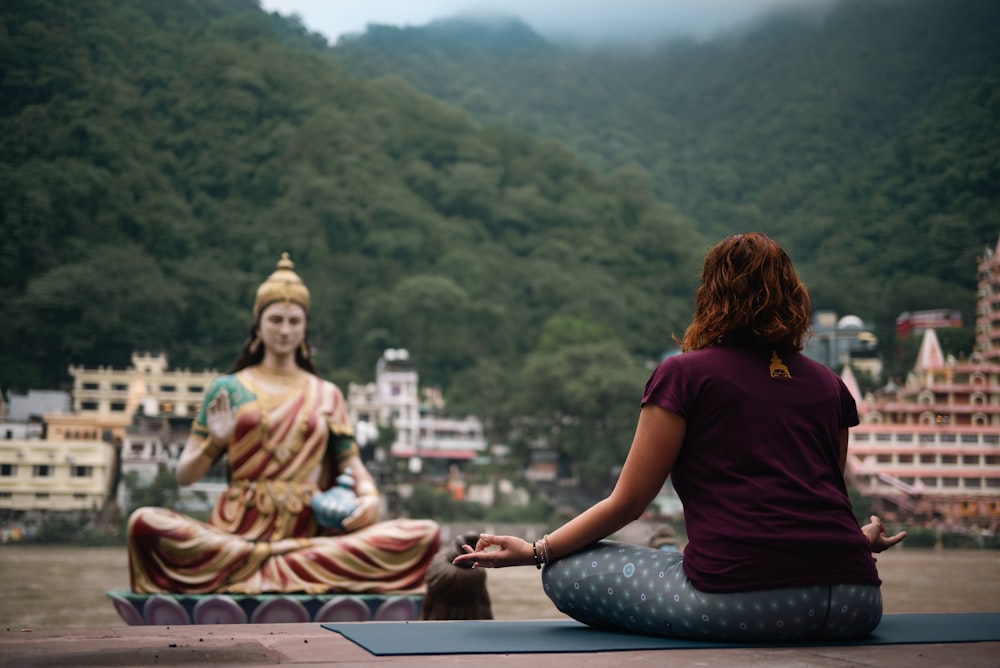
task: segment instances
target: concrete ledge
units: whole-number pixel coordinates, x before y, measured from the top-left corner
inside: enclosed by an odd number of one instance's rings
[[[541,655],[497,654],[375,657],[339,634],[311,624],[252,624],[204,626],[104,627],[23,629],[0,628],[0,662],[4,667],[67,666],[191,666],[196,665],[256,667],[261,666],[347,666],[356,667],[387,666],[476,666],[480,668],[504,668],[540,665],[550,668],[604,668],[609,665],[630,666],[657,665],[758,668],[843,668],[847,666],[926,668],[957,666],[972,668],[996,668],[1000,643],[925,644],[837,647],[718,649],[548,654]]]

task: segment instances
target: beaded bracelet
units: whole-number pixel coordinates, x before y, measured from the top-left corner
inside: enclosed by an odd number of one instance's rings
[[[537,547],[537,541],[532,543],[533,556],[535,564],[537,569],[541,569],[542,565],[541,564]]]

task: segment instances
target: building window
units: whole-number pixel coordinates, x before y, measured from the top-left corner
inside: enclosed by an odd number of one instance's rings
[[[16,475],[17,467],[15,464],[0,464],[0,477],[12,477]]]
[[[112,390],[117,391],[127,391],[128,387],[128,385],[127,384],[119,383],[113,383],[111,387],[112,387]]]
[[[71,476],[79,478],[82,477],[92,477],[93,473],[93,466],[78,465],[80,466],[71,466]]]
[[[926,476],[920,478],[921,482],[923,483],[925,487],[929,488],[933,488],[937,487],[938,481],[937,477],[930,477]]]
[[[855,433],[854,436],[854,440],[857,442],[869,442],[869,433]]]
[[[81,409],[89,411],[98,409],[98,401],[81,401]]]
[[[87,498],[87,494],[83,493],[74,493],[71,497],[75,500],[86,500]]]
[[[882,464],[887,464],[891,463],[892,459],[891,455],[887,454],[878,454],[877,457],[877,463]]]
[[[50,496],[48,492],[36,492],[35,495],[36,499],[48,499]]]
[[[982,413],[978,413],[972,416],[972,422],[973,426],[988,426],[988,419],[986,415]]]
[[[962,434],[961,439],[962,444],[974,444],[978,442],[978,434]]]
[[[957,465],[957,455],[941,455],[941,461],[942,465]]]
[[[902,433],[897,435],[897,442],[904,442],[908,443],[913,441],[913,434],[907,433]]]
[[[33,465],[33,477],[48,477],[53,476],[54,472],[54,468],[49,465],[40,464],[38,465]]]
[[[996,466],[1000,465],[1000,455],[985,455],[985,464],[988,466]]]
[[[898,464],[912,464],[914,459],[912,454],[899,454],[898,457]]]
[[[8,491],[0,491],[0,499],[9,499],[13,497],[12,492]]]
[[[936,455],[932,454],[920,454],[920,464],[936,464]]]
[[[122,412],[126,410],[126,404],[123,402],[112,402],[110,405],[111,410],[117,412]]]
[[[199,385],[191,385],[193,386],[189,386],[188,391],[192,393],[199,393],[203,392],[203,387]]]
[[[982,484],[982,480],[979,478],[968,478],[964,480],[964,484],[965,488],[976,489],[981,488]]]
[[[876,441],[881,442],[887,442],[891,440],[891,435],[884,433],[876,434]]]
[[[94,382],[85,382],[81,385],[83,390],[99,390],[99,384]]]
[[[955,443],[957,439],[955,434],[951,433],[942,433],[944,434],[939,434],[939,438],[940,442],[945,443]]]
[[[986,434],[982,436],[983,442],[987,444],[996,444],[1000,443],[1000,435],[994,434]]]
[[[963,465],[970,465],[975,466],[979,465],[979,455],[962,455],[962,461]]]
[[[986,478],[986,486],[989,488],[1000,488],[1000,478]]]
[[[401,386],[396,383],[391,384],[390,392],[392,396],[397,396],[401,395],[402,391]]]
[[[957,488],[959,485],[959,479],[956,477],[942,477],[942,486],[946,488]]]
[[[919,434],[919,441],[922,443],[934,443],[935,439],[935,434]]]

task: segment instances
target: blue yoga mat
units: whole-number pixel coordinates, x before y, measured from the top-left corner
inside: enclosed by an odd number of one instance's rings
[[[547,620],[543,621],[448,621],[323,623],[323,628],[337,632],[376,656],[405,655],[545,653],[570,653],[612,651],[755,647],[772,646],[791,647],[828,646],[832,643],[805,643],[774,645],[738,643],[719,643],[661,638],[594,629],[572,620]],[[876,645],[922,643],[954,643],[1000,641],[1000,613],[922,613],[918,614],[886,614],[872,636],[862,640],[835,643],[839,645]]]

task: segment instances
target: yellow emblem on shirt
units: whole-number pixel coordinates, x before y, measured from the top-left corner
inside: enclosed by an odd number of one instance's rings
[[[783,377],[792,378],[792,377],[788,368],[783,362],[777,354],[776,351],[772,351],[772,356],[771,356],[769,373],[772,378]]]

